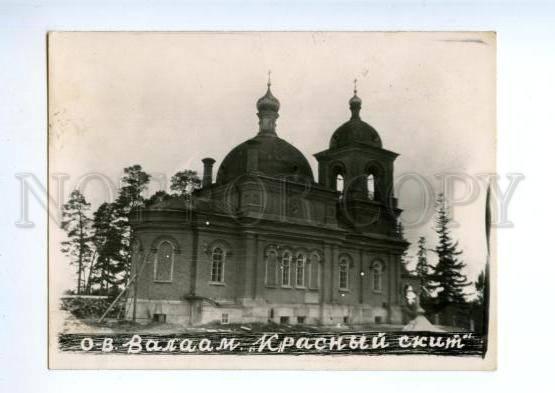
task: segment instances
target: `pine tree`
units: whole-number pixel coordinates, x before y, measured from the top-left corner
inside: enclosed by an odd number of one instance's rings
[[[88,284],[89,290],[98,286],[98,290],[103,294],[117,290],[118,285],[122,282],[121,274],[124,267],[125,253],[125,228],[121,225],[120,214],[116,205],[112,203],[103,203],[97,210],[94,215],[93,228],[93,241],[96,251],[96,260],[90,270]]]
[[[123,258],[117,266],[120,274],[116,276],[119,278],[118,284],[123,284],[127,281],[130,275],[131,263],[131,245],[134,240],[134,234],[129,223],[129,214],[141,215],[141,210],[145,205],[145,201],[143,194],[146,189],[151,177],[150,175],[143,171],[141,165],[134,165],[124,169],[124,175],[121,182],[122,185],[117,199],[114,205],[114,220],[113,224],[122,231],[121,247],[120,251]]]
[[[435,249],[438,260],[437,264],[433,267],[432,280],[430,286],[436,293],[435,303],[439,311],[450,304],[465,304],[465,297],[463,289],[470,284],[463,272],[465,265],[458,257],[463,253],[458,250],[458,243],[453,240],[449,229],[450,219],[448,213],[445,199],[443,194],[439,194],[437,202],[436,222],[436,226],[435,230],[438,236],[438,243]]]
[[[67,203],[63,205],[62,220],[62,229],[66,231],[68,240],[62,242],[62,252],[71,258],[71,264],[77,266],[77,286],[76,288],[77,294],[81,294],[83,287],[84,270],[90,264],[93,251],[91,240],[91,224],[92,220],[89,216],[90,210],[90,204],[86,200],[79,190],[74,190],[70,195]]]
[[[143,171],[141,165],[134,165],[124,169],[124,175],[121,180],[121,186],[119,195],[116,202],[119,207],[122,208],[124,213],[128,214],[132,209],[144,206],[144,198],[142,195],[146,189],[151,177],[150,175]]]

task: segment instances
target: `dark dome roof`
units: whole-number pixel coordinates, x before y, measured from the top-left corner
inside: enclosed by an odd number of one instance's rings
[[[338,148],[359,143],[381,148],[382,147],[382,143],[378,133],[374,128],[365,122],[358,118],[350,120],[339,127],[332,136],[330,142],[330,148]]]
[[[272,94],[270,87],[270,83],[269,82],[266,94],[257,101],[257,108],[259,112],[268,111],[278,112],[280,107],[280,103],[278,99]]]
[[[349,101],[349,104],[351,108],[354,107],[361,107],[362,101],[356,94],[356,91],[354,95]]]
[[[302,153],[292,145],[275,135],[270,135],[260,134],[255,137],[235,147],[223,160],[218,171],[216,182],[222,184],[229,182],[247,173],[247,151],[251,147],[257,150],[258,156],[257,171],[271,177],[290,177],[313,182],[313,177],[312,170],[308,162]]]
[[[330,141],[330,148],[339,148],[350,145],[357,144],[363,144],[381,148],[383,146],[379,135],[375,129],[367,123],[361,120],[359,115],[361,107],[362,101],[356,94],[356,89],[355,94],[349,101],[349,104],[352,115],[350,120],[339,127],[334,133]]]

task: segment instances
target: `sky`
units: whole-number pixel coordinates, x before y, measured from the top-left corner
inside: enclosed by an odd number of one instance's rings
[[[451,230],[462,248],[469,278],[474,279],[483,267],[486,255],[484,225],[485,188],[476,178],[478,174],[495,172],[496,152],[495,79],[495,36],[490,33],[461,32],[455,33],[308,33],[80,33],[52,33],[49,42],[49,172],[69,175],[65,196],[89,174],[100,174],[117,186],[124,167],[139,164],[156,179],[169,178],[178,170],[193,169],[202,174],[202,157],[215,158],[215,173],[226,154],[234,147],[257,134],[256,100],[265,94],[268,70],[272,72],[272,93],[282,102],[276,133],[303,152],[317,177],[317,163],[312,154],[325,150],[334,131],[350,117],[348,101],[353,96],[353,79],[357,79],[358,96],[362,99],[361,117],[379,132],[384,148],[400,154],[395,163],[396,190],[408,240],[415,243],[419,236],[426,236],[431,247],[435,242],[429,199],[442,189],[442,174],[458,174],[467,180],[455,183],[454,199],[472,199],[451,210],[458,225]],[[64,238],[60,230],[51,224],[51,259],[55,282],[67,284],[72,274],[56,245]],[[111,198],[99,181],[90,181],[83,191],[94,207]],[[164,181],[153,181],[149,194],[164,186]],[[409,258],[416,252],[411,246]]]

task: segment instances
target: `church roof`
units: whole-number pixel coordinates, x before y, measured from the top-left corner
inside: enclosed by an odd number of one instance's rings
[[[223,160],[218,171],[216,182],[222,184],[229,182],[247,173],[247,157],[249,148],[257,149],[257,167],[256,171],[265,175],[272,177],[292,177],[307,180],[313,182],[313,175],[312,170],[307,160],[301,152],[291,144],[275,135],[265,134],[260,134],[255,137],[235,147]]]
[[[232,149],[224,159],[218,171],[216,182],[222,184],[230,182],[247,173],[249,169],[267,176],[280,178],[285,177],[293,180],[314,182],[312,170],[307,160],[299,150],[286,141],[278,137],[276,130],[276,120],[279,116],[278,112],[280,107],[279,101],[272,93],[270,89],[271,84],[269,80],[266,94],[257,101],[257,106],[259,121],[259,131],[257,135]],[[249,151],[251,151],[251,157],[257,162],[248,165],[249,157]]]
[[[382,148],[382,142],[378,133],[372,126],[360,119],[359,113],[361,108],[362,101],[356,94],[356,89],[354,96],[350,99],[349,103],[352,114],[351,119],[342,125],[335,131],[330,140],[330,149],[359,144],[363,144],[375,147]]]

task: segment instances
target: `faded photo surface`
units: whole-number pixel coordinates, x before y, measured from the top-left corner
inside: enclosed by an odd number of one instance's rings
[[[49,139],[49,363],[52,368],[203,368],[492,370],[496,363],[495,231],[496,165],[496,33],[478,32],[186,32],[53,32],[48,35]]]

